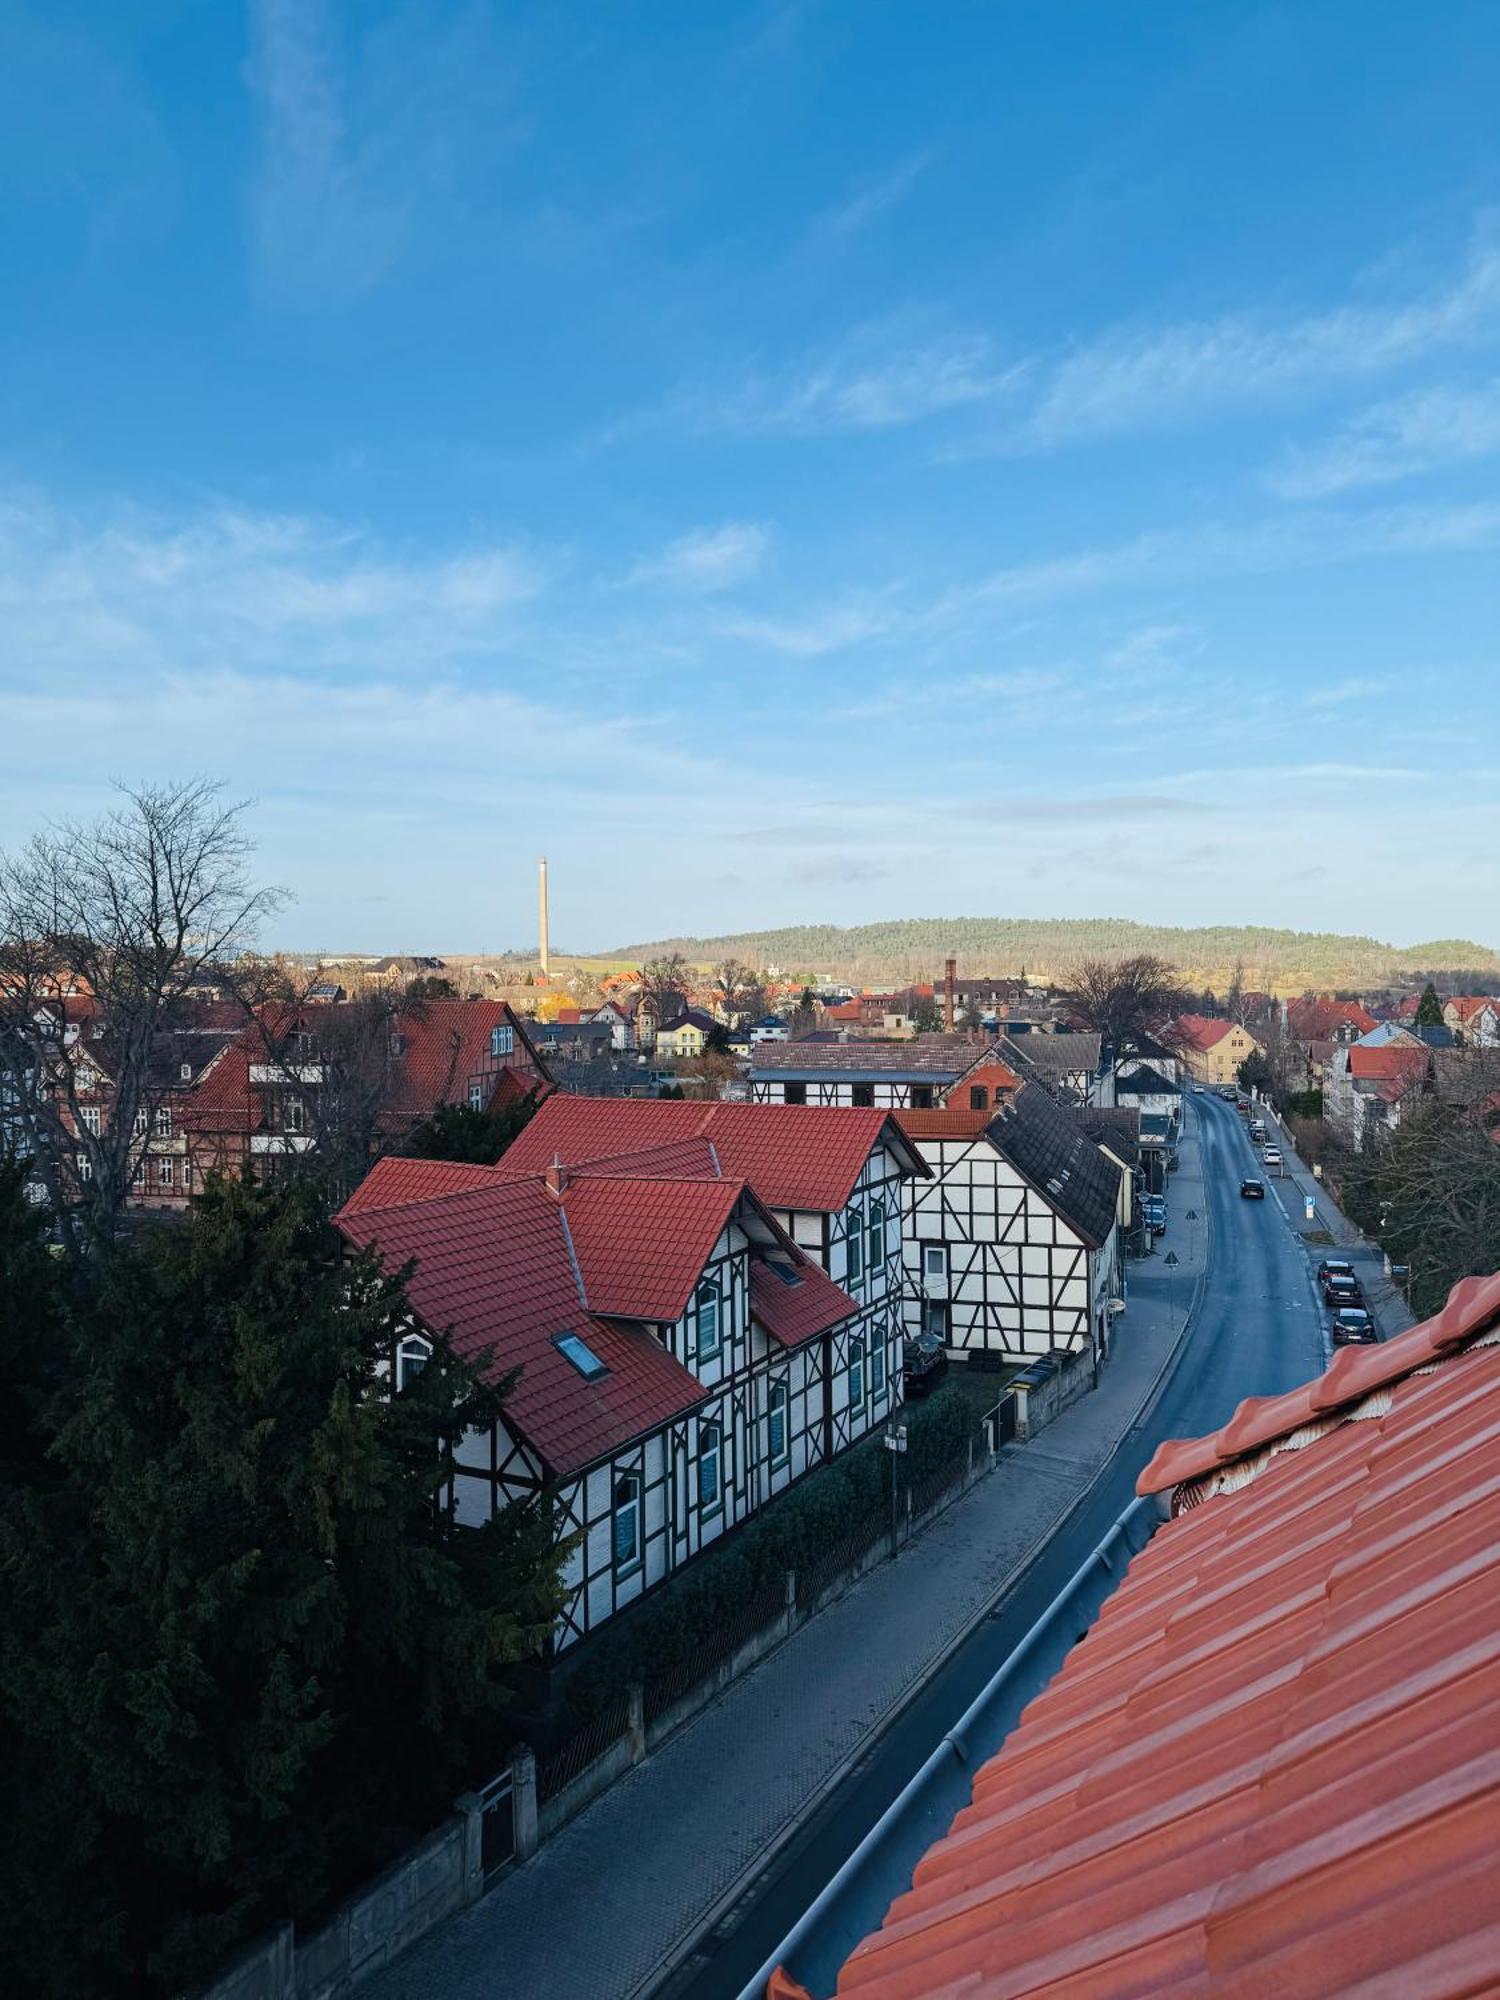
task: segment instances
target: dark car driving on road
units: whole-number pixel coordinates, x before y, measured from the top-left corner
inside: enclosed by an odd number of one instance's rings
[[[1261,1180],[1247,1177],[1240,1182],[1240,1197],[1247,1199],[1265,1199],[1265,1186]]]
[[[1343,1307],[1333,1312],[1330,1330],[1334,1346],[1377,1343],[1379,1337],[1372,1318],[1367,1310],[1357,1307]]]

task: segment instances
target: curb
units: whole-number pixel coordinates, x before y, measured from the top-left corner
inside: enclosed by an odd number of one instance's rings
[[[830,1794],[864,1762],[909,1705],[938,1674],[961,1645],[1013,1595],[1101,1484],[1122,1445],[1151,1413],[1184,1354],[1200,1308],[1213,1253],[1212,1209],[1204,1196],[1205,1250],[1203,1263],[1190,1296],[1182,1328],[1118,1442],[1048,1531],[880,1714],[858,1746],[818,1782],[791,1819],[768,1840],[756,1856],[715,1899],[651,1972],[621,1993],[618,2000],[654,2000],[683,1970],[688,1960],[750,1886],[793,1843]],[[1200,1179],[1202,1175],[1202,1139],[1200,1126]],[[1010,1448],[1023,1454],[1025,1445]]]

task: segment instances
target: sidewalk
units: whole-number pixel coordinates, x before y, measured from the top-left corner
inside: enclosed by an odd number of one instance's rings
[[[370,2000],[487,2000],[563,1993],[581,2000],[623,2000],[642,1986],[868,1741],[890,1712],[987,1607],[1089,1484],[1134,1423],[1181,1336],[1208,1245],[1196,1132],[1182,1143],[1182,1165],[1170,1182],[1170,1226],[1154,1257],[1128,1265],[1129,1301],[1099,1385],[1029,1444],[1007,1448],[995,1470],[915,1538],[896,1562],[883,1564],[741,1680],[470,1909],[363,1987]]]
[[[1383,1339],[1389,1339],[1416,1323],[1404,1297],[1386,1275],[1383,1251],[1343,1214],[1329,1189],[1315,1177],[1296,1151],[1285,1127],[1267,1104],[1261,1115],[1269,1114],[1280,1130],[1280,1146],[1288,1172],[1272,1181],[1296,1232],[1322,1231],[1331,1237],[1335,1252],[1353,1264],[1367,1304]],[[1331,1251],[1314,1244],[1305,1246],[1314,1265]],[[1305,1203],[1313,1201],[1313,1217],[1308,1221]]]

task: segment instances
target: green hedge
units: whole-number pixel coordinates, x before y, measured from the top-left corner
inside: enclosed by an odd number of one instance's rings
[[[695,1654],[703,1652],[755,1596],[779,1597],[786,1573],[815,1563],[861,1519],[885,1520],[889,1501],[887,1454],[877,1433],[806,1476],[673,1579],[583,1643],[574,1657],[549,1733],[559,1739],[585,1723],[626,1684],[681,1667]],[[903,1415],[909,1437],[901,1477],[912,1484],[965,1463],[975,1422],[969,1403],[951,1382]]]

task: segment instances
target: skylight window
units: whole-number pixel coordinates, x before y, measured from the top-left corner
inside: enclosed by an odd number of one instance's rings
[[[581,1337],[568,1333],[553,1336],[553,1345],[577,1370],[587,1380],[597,1380],[608,1372],[607,1366],[589,1347]]]

